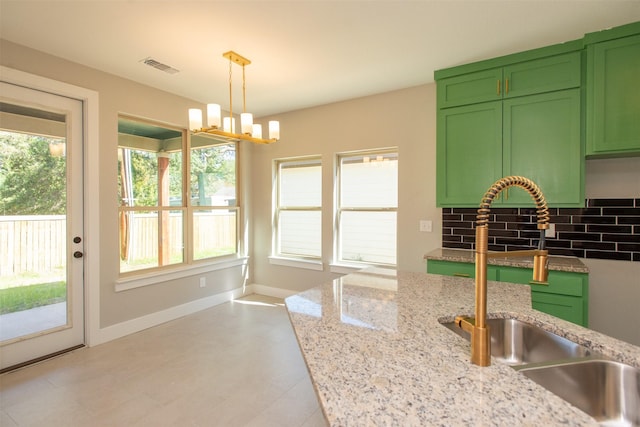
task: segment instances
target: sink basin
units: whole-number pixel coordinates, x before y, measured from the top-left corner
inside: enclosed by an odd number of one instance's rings
[[[578,408],[590,415],[605,426],[640,426],[640,369],[614,361],[590,359],[564,364],[526,368],[520,369],[521,373]]]
[[[580,357],[590,356],[590,352],[587,348],[528,323],[515,319],[488,319],[486,324],[490,327],[491,343],[491,353],[493,357],[509,365],[514,366]],[[442,324],[466,339],[470,339],[470,335],[457,326],[454,322]]]

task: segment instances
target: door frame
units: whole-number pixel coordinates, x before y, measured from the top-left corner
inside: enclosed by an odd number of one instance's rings
[[[83,103],[82,111],[83,119],[83,153],[84,183],[83,198],[87,201],[90,194],[99,194],[99,94],[95,91],[44,77],[17,70],[0,65],[0,80],[16,85],[79,100]],[[100,343],[100,241],[100,203],[83,203],[84,223],[84,261],[85,265],[84,276],[84,322],[85,346],[92,346]]]

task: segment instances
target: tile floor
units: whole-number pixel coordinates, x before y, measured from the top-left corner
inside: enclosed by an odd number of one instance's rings
[[[220,305],[96,347],[82,349],[0,376],[0,423],[1,427],[24,426],[155,426],[326,426],[282,300],[253,295],[242,299]]]

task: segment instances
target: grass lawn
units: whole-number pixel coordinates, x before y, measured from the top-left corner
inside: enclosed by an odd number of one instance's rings
[[[55,282],[16,287],[4,289],[0,289],[0,315],[29,309],[36,307],[62,302],[66,300],[66,281]]]

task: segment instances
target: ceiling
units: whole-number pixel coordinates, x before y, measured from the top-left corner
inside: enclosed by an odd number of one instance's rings
[[[458,0],[298,1],[80,0],[0,0],[0,38],[204,103],[217,101],[227,110],[229,66],[221,54],[232,49],[253,61],[246,69],[247,110],[260,117],[433,82],[433,70],[581,38],[586,33],[640,20],[640,0]],[[241,68],[234,66],[234,108],[239,108],[241,100]],[[148,57],[180,71],[170,75],[140,62]]]

